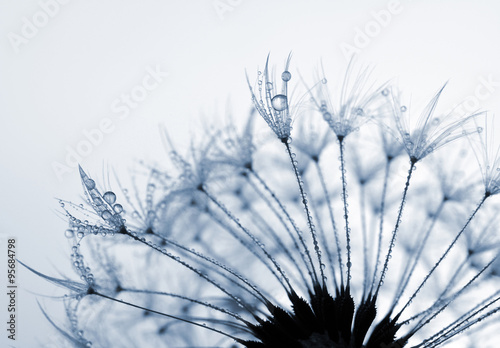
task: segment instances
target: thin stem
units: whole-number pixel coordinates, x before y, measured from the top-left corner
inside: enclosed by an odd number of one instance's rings
[[[433,267],[413,294],[401,310],[396,317],[399,317],[403,312],[410,304],[417,295],[422,288],[433,273],[441,263],[455,245],[457,241],[466,229],[486,200],[490,196],[487,194],[485,194],[482,199],[466,222],[464,226],[463,226],[447,249],[441,256],[437,263]]]
[[[340,150],[341,173],[342,187],[342,198],[343,204],[345,225],[346,239],[347,261],[347,287],[349,288],[350,284],[351,274],[351,267],[352,265],[351,260],[351,251],[350,234],[350,230],[348,220],[347,185],[345,174],[346,173],[345,166],[345,157],[344,153],[345,149],[344,142],[344,137],[338,137]]]
[[[230,293],[230,292],[219,284],[214,280],[209,277],[203,272],[192,266],[178,257],[172,254],[165,249],[162,249],[155,244],[150,241],[148,241],[144,238],[139,238],[136,233],[132,233],[122,226],[120,233],[126,235],[139,242],[145,245],[166,256],[176,262],[187,268],[208,282],[213,285],[237,303],[241,307],[251,311],[251,308],[247,305],[239,298]]]
[[[236,282],[237,285],[249,293],[262,303],[266,305],[270,302],[258,289],[255,285],[251,283],[244,277],[222,263],[214,259],[208,257],[197,251],[193,249],[188,248],[172,240],[159,235],[155,234],[166,242],[182,250],[187,253],[206,261],[216,267],[221,269],[226,272],[235,277],[250,288],[252,291],[240,284]]]
[[[399,209],[397,218],[395,226],[393,230],[388,252],[386,256],[384,264],[379,282],[376,290],[375,295],[377,295],[384,280],[388,267],[389,260],[390,260],[392,255],[392,251],[395,245],[396,236],[399,229],[404,208],[406,202],[406,198],[408,191],[412,175],[415,168],[415,163],[418,161],[412,157],[410,160],[410,169],[409,169],[401,202]]]
[[[264,194],[247,175],[247,181],[249,184],[275,215],[283,226],[290,237],[293,243],[294,247],[299,253],[304,264],[312,280],[314,280],[312,277],[312,272],[309,265],[303,252],[300,248],[295,237],[287,224],[280,213],[276,209],[269,200]],[[251,170],[249,171],[257,180],[271,196],[277,202],[278,206],[289,221],[291,220],[292,227],[300,236],[300,232],[284,206],[282,204],[259,175],[255,171]],[[290,258],[295,265],[300,274],[303,279],[306,286],[308,286],[308,283],[305,278],[302,270],[298,265],[294,258],[290,254]],[[277,237],[277,241],[282,244],[281,238]],[[265,220],[261,217],[262,221],[265,222]]]
[[[318,259],[321,276],[323,285],[325,286],[326,280],[323,269],[324,264],[322,263],[321,254],[315,231],[315,228],[312,219],[303,185],[297,166],[297,163],[291,150],[290,145],[287,141],[283,141],[288,155],[294,171],[295,176],[297,181],[302,202],[304,206],[306,214],[307,221],[313,241],[314,248]],[[313,272],[315,277],[316,283],[319,283],[316,272],[315,268],[313,268]]]
[[[320,210],[316,205],[315,200],[311,200],[311,208],[313,213],[315,212],[317,213],[313,216],[317,223],[317,230],[319,239],[323,246],[326,253],[328,262],[330,266],[330,270],[332,274],[333,278],[333,282],[336,289],[339,290],[336,278],[334,266],[333,257],[331,251],[330,251],[321,219],[317,212]],[[309,190],[307,183],[307,181],[304,181],[305,190]]]
[[[408,285],[411,278],[426,245],[429,237],[440,215],[445,204],[446,200],[442,200],[439,206],[433,216],[431,223],[426,232],[421,242],[410,269],[410,263],[411,259],[408,259],[403,275],[399,284],[397,288],[399,290],[395,298],[391,307],[391,313],[399,301]]]
[[[365,183],[360,183],[360,199],[361,221],[361,225],[363,248],[363,265],[364,269],[363,282],[363,298],[365,298],[366,293],[368,286],[368,253],[367,238],[366,215],[366,196]]]
[[[223,228],[234,238],[250,252],[254,255],[256,259],[260,261],[269,271],[276,279],[283,288],[287,291],[289,290],[286,285],[268,262],[266,262],[266,259],[262,257],[258,254],[253,245],[242,239],[240,235],[235,231],[234,231],[232,227],[228,226],[226,222],[222,221],[222,219],[217,216],[212,211],[207,212],[209,217]]]
[[[256,227],[260,230],[265,231],[271,235],[273,240],[277,245],[280,251],[284,253],[295,267],[302,279],[303,283],[307,285],[308,283],[306,279],[305,275],[290,251],[287,246],[285,246],[279,235],[276,232],[262,216],[259,212],[255,211],[255,209],[249,206],[248,210],[252,213],[251,217]]]
[[[432,347],[437,346],[436,342],[442,341],[441,343],[449,339],[458,333],[464,330],[472,325],[476,324],[478,321],[484,319],[483,316],[494,314],[490,312],[482,316],[481,315],[481,319],[476,319],[471,322],[469,320],[495,303],[500,300],[499,293],[500,295],[500,291],[497,291],[486,299],[482,301],[477,305],[469,311],[435,334],[412,348],[416,348],[425,345],[425,347]],[[493,311],[499,311],[500,307],[496,307]],[[462,330],[455,331],[460,328]],[[467,325],[462,325],[465,323]]]
[[[212,309],[230,316],[239,321],[240,321],[246,325],[250,323],[241,317],[241,316],[226,309],[212,304],[210,303],[199,300],[178,294],[165,292],[161,291],[154,291],[142,289],[123,288],[121,292],[127,292],[140,294],[157,295],[170,297],[180,299]]]
[[[492,260],[482,269],[466,284],[458,291],[454,294],[444,301],[437,300],[433,307],[439,306],[442,302],[446,302],[438,310],[434,310],[431,316],[426,319],[422,318],[412,330],[411,332],[414,333],[416,332],[429,323],[439,314],[444,310],[457,298],[475,282],[493,263],[496,259],[496,257]]]
[[[217,200],[217,198],[210,193],[204,188],[203,188],[202,192],[232,221],[237,225],[239,229],[245,233],[261,250],[273,265],[284,280],[291,291],[293,289],[289,281],[282,268],[278,264],[275,259],[271,256],[264,246],[248,229],[244,227],[241,223],[222,203]]]
[[[238,342],[242,342],[242,340],[236,337],[226,333],[220,330],[210,327],[206,325],[202,324],[176,316],[167,314],[144,307],[128,302],[112,297],[108,296],[98,292],[94,291],[94,295],[113,301],[119,303],[135,308],[143,310],[159,315],[181,321],[209,330],[227,337],[232,339]]]
[[[318,161],[314,161],[320,181],[324,195],[325,200],[328,207],[329,214],[334,234],[337,251],[338,262],[340,273],[340,279],[341,289],[344,285],[343,273],[343,269],[342,254],[340,244],[340,238],[338,234],[338,230],[335,221],[332,203],[330,197],[326,184],[324,176]],[[334,276],[335,279],[335,273]]]
[[[314,284],[315,279],[313,271],[314,269],[314,264],[308,248],[303,237],[302,233],[295,223],[294,221],[284,206],[279,199],[262,178],[254,169],[250,171],[253,175],[271,196],[285,215],[288,220],[291,224],[299,239],[299,240],[303,247],[306,255],[309,266],[308,266],[304,257],[303,258],[309,273]],[[295,238],[292,238],[298,250]],[[302,251],[301,254],[302,257]]]
[[[378,268],[380,261],[381,247],[383,234],[383,230],[385,210],[385,204],[387,191],[388,181],[390,170],[390,166],[392,162],[392,158],[390,159],[388,158],[386,163],[384,175],[382,192],[381,196],[380,211],[380,218],[379,231],[377,245],[377,252],[375,264],[370,291],[371,294],[375,285],[377,272],[378,272]]]

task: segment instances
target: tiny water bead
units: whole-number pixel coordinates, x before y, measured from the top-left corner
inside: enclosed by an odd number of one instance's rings
[[[284,71],[281,76],[282,80],[286,82],[290,80],[291,80],[291,73],[288,71]]]
[[[273,88],[273,83],[271,82],[267,82],[266,85],[266,89],[268,90],[272,90]]]
[[[115,204],[113,207],[114,212],[118,214],[121,214],[119,213],[123,212],[123,208],[121,204]]]
[[[66,239],[67,238],[73,238],[74,236],[74,231],[71,229],[67,229],[65,232]]]
[[[274,96],[271,101],[272,107],[277,111],[282,111],[286,109],[288,105],[287,100],[287,96],[282,94],[277,94],[279,95]]]
[[[406,112],[407,111],[407,107],[403,105],[402,107],[401,105],[401,109],[400,107],[401,112]]]
[[[381,93],[382,93],[383,96],[388,96],[389,94],[389,90],[387,89],[383,89]]]
[[[112,215],[110,211],[106,210],[101,213],[101,217],[105,220],[106,220],[110,219]]]
[[[111,205],[115,203],[116,199],[116,197],[115,193],[111,191],[108,191],[103,194],[103,198],[107,203]]]
[[[95,181],[91,179],[88,179],[84,181],[86,188],[89,190],[93,190],[95,187]]]

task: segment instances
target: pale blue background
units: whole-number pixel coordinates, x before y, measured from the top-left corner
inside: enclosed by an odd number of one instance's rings
[[[358,29],[364,31],[376,17],[371,11],[387,10],[390,1],[235,1],[221,0],[161,1],[155,0],[69,1],[26,43],[15,48],[9,40],[13,33],[20,35],[24,17],[30,19],[42,9],[39,1],[0,0],[0,233],[18,237],[18,257],[38,269],[53,274],[58,270],[71,274],[68,259],[69,251],[63,234],[67,223],[57,215],[58,208],[57,197],[78,201],[81,189],[76,171],[57,177],[52,168],[54,162],[64,163],[68,148],[75,148],[84,138],[83,131],[98,127],[103,118],[111,119],[115,128],[80,162],[98,180],[102,180],[113,167],[124,176],[135,159],[145,158],[160,161],[165,157],[158,130],[158,124],[164,124],[177,143],[188,144],[190,129],[195,129],[203,122],[209,123],[214,114],[223,114],[227,104],[239,115],[249,107],[249,94],[245,83],[244,68],[254,75],[258,64],[262,66],[268,51],[278,64],[293,50],[292,73],[298,68],[305,78],[311,78],[321,59],[333,74],[342,71],[348,63],[341,49],[342,43],[352,44]],[[374,65],[377,73],[387,79],[393,77],[416,97],[428,97],[449,79],[449,102],[473,95],[482,77],[500,81],[500,6],[498,1],[441,1],[422,1],[401,1],[400,8],[360,52],[360,62]],[[50,347],[48,325],[41,315],[32,292],[51,295],[54,288],[22,269],[18,279],[23,289],[18,298],[21,322],[18,327],[19,340],[16,347],[33,347],[37,339]],[[123,121],[111,109],[112,102],[123,93],[129,93],[147,74],[147,68],[157,66],[170,75]],[[500,85],[479,103],[483,108],[500,114]],[[219,15],[214,6],[218,3],[229,4],[231,10]],[[0,302],[0,323],[6,316],[5,306]],[[4,281],[4,270],[0,268],[0,287]],[[0,260],[4,259],[4,246],[0,245]],[[0,332],[0,343],[5,339],[3,328]]]

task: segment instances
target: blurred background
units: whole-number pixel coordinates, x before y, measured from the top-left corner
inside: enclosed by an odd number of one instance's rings
[[[47,274],[72,274],[69,259],[70,249],[64,235],[67,224],[61,213],[58,198],[79,202],[82,191],[77,168],[78,162],[98,181],[107,181],[114,171],[121,177],[126,177],[139,160],[161,163],[166,157],[158,126],[163,125],[179,148],[187,147],[193,134],[231,112],[235,120],[246,117],[251,103],[244,71],[254,78],[270,52],[272,62],[281,67],[289,53],[293,51],[291,82],[300,83],[299,74],[311,83],[324,66],[327,78],[333,83],[341,76],[353,54],[357,54],[357,62],[373,67],[377,78],[394,82],[414,99],[428,99],[448,80],[443,102],[465,114],[480,109],[500,114],[500,4],[494,0],[473,1],[335,1],[193,0],[189,1],[113,0],[104,2],[68,0],[11,1],[3,0],[0,4],[0,261],[0,286],[6,285],[6,237],[17,237],[17,258]],[[18,265],[18,334],[16,342],[6,340],[6,330],[0,330],[0,341],[15,347],[51,346],[52,330],[38,308],[37,299],[47,308],[58,307],[46,297],[55,294],[54,287]],[[8,320],[7,295],[0,295],[0,323]]]

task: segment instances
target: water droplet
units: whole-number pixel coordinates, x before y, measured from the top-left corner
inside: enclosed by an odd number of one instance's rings
[[[273,88],[273,83],[271,82],[267,82],[266,85],[266,89],[268,90],[272,90]]]
[[[84,183],[88,190],[93,190],[95,187],[95,181],[91,179],[86,179]]]
[[[65,232],[65,234],[66,238],[70,238],[74,237],[74,231],[70,229],[67,229]]]
[[[326,84],[327,83],[327,79],[325,78],[324,77],[321,81],[322,84]]]
[[[282,94],[278,94],[272,98],[271,103],[274,109],[278,111],[282,111],[286,109],[287,107],[287,96]]]
[[[383,91],[381,92],[383,96],[388,96],[389,94],[389,90],[387,89],[383,89],[385,90],[381,90]]]
[[[481,127],[477,127],[478,134],[479,132],[480,134],[483,130],[483,128]]]
[[[110,211],[108,210],[106,210],[101,213],[101,217],[105,220],[106,220],[110,219],[112,215]]]
[[[115,204],[113,208],[114,212],[118,214],[122,212],[123,212],[123,208],[121,204]]]
[[[116,199],[116,197],[115,193],[111,191],[108,191],[104,193],[103,198],[107,203],[111,205],[111,204],[115,203]]]
[[[291,78],[291,73],[288,71],[284,71],[281,76],[282,80],[286,82],[290,80]]]
[[[401,109],[400,107],[401,112],[406,112],[407,111],[407,107],[403,105],[402,107],[401,105]]]

